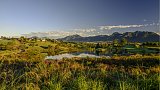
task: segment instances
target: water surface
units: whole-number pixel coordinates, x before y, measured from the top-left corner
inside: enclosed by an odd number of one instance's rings
[[[93,53],[64,53],[66,54],[61,54],[52,56],[48,56],[44,59],[51,59],[56,60],[60,60],[64,58],[72,58],[76,57],[83,58],[88,57],[99,58],[103,57],[110,58],[110,56],[102,55],[97,55]]]

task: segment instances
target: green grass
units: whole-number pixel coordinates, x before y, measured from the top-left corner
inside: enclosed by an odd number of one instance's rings
[[[158,90],[159,84],[159,76],[160,68],[158,63],[159,61],[159,56],[149,57],[151,56],[137,57],[128,57],[122,56],[124,57],[114,57],[110,59],[102,58],[97,59],[95,58],[83,58],[67,59],[56,61],[51,61],[47,63],[43,61],[36,61],[32,62],[28,61],[18,61],[9,63],[5,62],[1,62],[0,67],[1,72],[0,73],[1,80],[0,85],[2,90],[17,89],[40,90],[38,89],[47,90],[141,90],[139,89],[146,90]]]
[[[92,58],[88,57],[84,58],[75,58],[69,59],[65,58],[62,60],[44,60],[45,56],[47,56],[49,50],[54,51],[58,54],[68,52],[83,51],[88,46],[84,43],[78,44],[79,43],[59,42],[54,42],[49,41],[43,42],[37,41],[32,46],[30,41],[23,43],[16,40],[10,42],[14,43],[7,44],[7,43],[11,41],[2,40],[2,42],[8,45],[6,50],[0,51],[0,90],[158,90],[159,88],[160,79],[159,75],[160,71],[160,66],[159,64],[160,60],[160,56],[155,54],[151,56],[145,55],[118,56],[114,56],[110,58],[104,58],[106,57],[98,58]],[[154,53],[145,48],[135,48],[127,46],[126,49],[136,53],[145,50],[149,53]],[[46,47],[51,46],[50,49],[41,47],[42,46]],[[108,48],[101,48],[105,51]],[[85,47],[83,48],[77,48],[79,47]],[[56,44],[58,47],[55,48]],[[94,52],[94,50],[96,49],[92,48]]]

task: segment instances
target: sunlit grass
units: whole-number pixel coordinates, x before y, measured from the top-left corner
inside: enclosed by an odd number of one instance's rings
[[[3,90],[13,89],[18,90],[16,89],[37,90],[41,89],[44,90],[65,90],[63,89],[72,90],[141,90],[139,89],[146,90],[158,90],[160,80],[159,79],[159,75],[158,73],[160,72],[159,67],[157,62],[159,61],[158,57],[157,56],[153,57],[150,57],[146,56],[141,58],[137,57],[132,57],[134,58],[128,57],[114,57],[110,59],[100,58],[101,59],[91,58],[81,58],[67,59],[56,61],[51,61],[50,63],[46,63],[43,61],[35,62],[35,64],[32,60],[31,62],[26,62],[22,60],[21,62],[17,61],[11,63],[1,62],[0,67],[1,72],[0,73],[0,81],[1,79],[0,85],[0,89]],[[126,63],[121,63],[124,62]]]
[[[68,52],[81,51],[80,47],[88,46],[78,43],[78,45],[75,43],[57,42],[53,42],[55,43],[49,41],[45,42],[36,42],[35,45],[28,45],[32,42],[27,41],[27,43],[22,44],[15,40],[12,46],[5,50],[0,51],[0,90],[159,90],[160,76],[159,77],[160,69],[160,64],[159,66],[160,56],[158,55],[154,55],[150,56],[146,55],[139,55],[141,54],[126,56],[119,56],[118,54],[109,58],[102,57],[100,58],[93,58],[89,57],[83,58],[75,58],[69,59],[65,58],[61,60],[43,60],[48,54],[48,47],[50,46],[51,52],[55,50],[55,46],[58,45],[57,53],[53,54],[59,54],[64,52]],[[3,41],[7,44],[9,42]],[[44,48],[40,46],[46,46]],[[16,48],[13,51],[12,48]],[[93,49],[95,48],[90,48]]]

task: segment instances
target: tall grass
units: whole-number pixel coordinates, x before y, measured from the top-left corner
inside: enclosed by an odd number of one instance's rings
[[[159,71],[160,65],[156,62],[159,62],[159,58],[157,56],[153,57],[145,56],[147,57],[114,57],[110,59],[104,58],[98,58],[100,59],[92,58],[79,58],[67,59],[56,61],[48,61],[47,63],[44,61],[30,61],[26,62],[26,60],[18,60],[14,62],[9,63],[1,60],[0,65],[0,90],[158,90],[160,81],[159,75],[160,69]]]

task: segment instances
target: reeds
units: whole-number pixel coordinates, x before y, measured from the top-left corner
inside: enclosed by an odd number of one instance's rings
[[[1,60],[0,65],[0,90],[18,90],[16,89],[25,90],[158,90],[160,81],[159,74],[160,70],[159,61],[159,56],[155,56],[149,57],[151,56],[127,57],[123,57],[114,57],[109,59],[107,58],[98,58],[100,59],[94,58],[79,58],[67,59],[55,61],[54,60],[48,61],[51,63],[46,63],[45,61],[37,60],[39,61],[29,60],[30,61],[22,60],[18,60],[9,63],[3,60]]]

